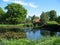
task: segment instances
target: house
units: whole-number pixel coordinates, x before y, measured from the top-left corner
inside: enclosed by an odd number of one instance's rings
[[[40,19],[38,18],[33,19],[33,22],[32,22],[34,26],[38,25],[39,27],[40,23]]]

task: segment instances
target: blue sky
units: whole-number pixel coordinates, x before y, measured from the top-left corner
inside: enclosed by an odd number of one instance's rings
[[[41,11],[47,12],[45,11],[56,10],[57,12],[58,17],[60,14],[60,0],[0,0],[0,8],[1,6],[4,10],[4,7],[8,5],[10,3],[17,3],[22,5],[26,8],[28,12],[27,16],[33,16],[35,14],[37,16],[41,16],[39,15],[43,12]]]

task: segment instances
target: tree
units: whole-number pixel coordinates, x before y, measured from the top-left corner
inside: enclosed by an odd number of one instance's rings
[[[1,7],[0,8],[0,23],[4,23],[2,22],[6,19],[4,19],[5,13]]]
[[[14,3],[10,3],[12,4],[7,4],[9,5],[4,8],[7,9],[6,18],[7,23],[12,24],[18,24],[24,21],[26,17],[27,13],[27,11],[22,5]]]
[[[31,23],[31,16],[28,16],[26,19],[26,23]]]
[[[34,14],[31,18],[32,23],[34,21],[32,20],[36,17],[35,16]]]
[[[60,23],[60,15],[57,19],[57,22]]]
[[[50,13],[50,21],[55,21],[57,17],[56,11],[55,10],[51,10]]]
[[[46,24],[47,21],[49,21],[49,17],[48,12],[42,12],[42,13],[40,17],[41,24]]]

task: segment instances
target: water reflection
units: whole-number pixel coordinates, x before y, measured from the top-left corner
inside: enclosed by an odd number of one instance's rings
[[[43,36],[48,36],[50,32],[46,30],[40,30],[40,34]]]
[[[57,36],[60,36],[60,32],[57,32]]]
[[[41,37],[40,30],[36,30],[35,28],[35,30],[33,29],[29,32],[30,31],[26,32],[27,38],[28,39],[40,39]]]
[[[56,36],[56,34],[57,32],[50,31],[50,36]]]
[[[0,32],[0,37],[5,38],[17,38],[15,39],[21,38],[34,39],[39,39],[43,37],[43,36],[47,37],[48,36],[60,36],[60,32],[58,32],[54,31],[56,32],[52,31],[45,30],[39,29],[34,29],[30,27],[31,28],[25,27],[27,28],[18,28],[6,29],[7,28],[3,29],[1,27]]]

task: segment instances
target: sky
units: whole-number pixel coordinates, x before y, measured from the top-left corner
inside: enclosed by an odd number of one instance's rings
[[[60,16],[60,0],[0,0],[0,7],[2,7],[5,12],[7,10],[4,9],[8,4],[13,3],[17,3],[23,5],[23,8],[24,6],[27,10],[27,16],[31,16],[35,15],[39,17],[43,11],[46,12],[46,11],[55,10],[56,11],[58,16]]]

